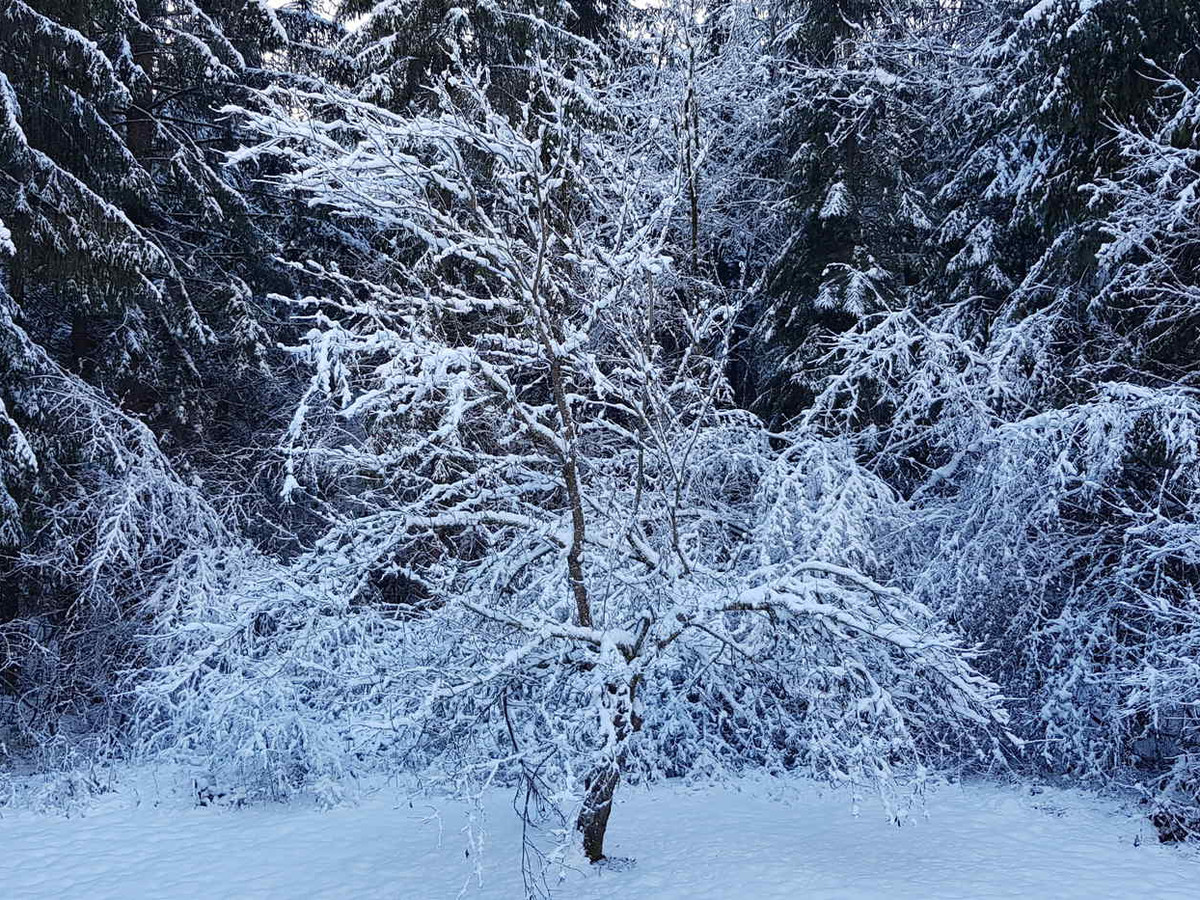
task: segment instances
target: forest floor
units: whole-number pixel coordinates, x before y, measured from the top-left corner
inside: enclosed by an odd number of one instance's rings
[[[856,817],[846,794],[801,783],[781,793],[760,781],[720,788],[624,790],[613,815],[607,848],[610,854],[637,858],[632,866],[590,869],[575,858],[554,866],[548,879],[555,898],[639,900],[877,898],[1145,898],[1191,900],[1200,896],[1200,850],[1161,845],[1139,807],[1070,790],[973,782],[939,788],[928,798],[926,814],[899,828],[889,823],[875,798],[865,799]],[[525,895],[520,869],[521,828],[506,795],[493,796],[482,821],[470,822],[462,805],[403,799],[394,787],[377,791],[352,804],[324,810],[305,804],[197,807],[189,789],[132,778],[65,815],[0,808],[0,895],[9,900],[173,900],[234,898],[438,900],[460,896],[482,900],[517,900]]]

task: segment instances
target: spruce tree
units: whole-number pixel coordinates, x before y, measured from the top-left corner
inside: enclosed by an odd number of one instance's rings
[[[0,592],[7,598],[0,616],[11,658],[1,660],[11,685],[39,698],[38,715],[45,726],[84,690],[101,697],[104,683],[130,647],[102,636],[127,633],[130,610],[145,597],[193,532],[189,519],[211,534],[215,528],[194,485],[179,477],[179,453],[172,462],[160,451],[219,436],[232,420],[262,418],[262,409],[236,396],[254,397],[262,383],[266,292],[288,285],[273,266],[275,240],[247,181],[237,181],[221,163],[237,138],[218,110],[265,73],[266,59],[286,38],[268,7],[254,2],[140,3],[5,0],[0,5],[0,275],[0,482]],[[32,663],[44,647],[55,647],[56,659]]]
[[[432,100],[429,89],[435,78],[450,70],[455,47],[476,70],[488,72],[490,99],[503,108],[511,109],[528,95],[527,70],[534,61],[528,56],[537,46],[559,45],[581,63],[590,50],[614,41],[622,3],[597,0],[559,0],[548,5],[520,0],[455,5],[445,0],[344,0],[337,9],[340,21],[362,20],[361,25],[347,37],[344,51],[357,68],[357,84],[363,98],[394,110],[426,109]]]
[[[863,317],[897,305],[918,274],[918,253],[931,225],[929,203],[923,184],[930,162],[922,153],[929,126],[927,108],[939,85],[923,67],[931,54],[913,47],[929,13],[919,4],[881,0],[833,0],[822,3],[777,3],[773,8],[773,35],[768,46],[779,72],[773,133],[778,150],[766,175],[784,182],[785,237],[763,275],[759,296],[755,351],[761,410],[771,416],[794,416],[810,401],[822,369],[818,362],[826,336],[850,328]]]

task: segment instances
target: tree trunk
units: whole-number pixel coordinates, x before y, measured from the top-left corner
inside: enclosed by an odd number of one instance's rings
[[[641,729],[642,719],[636,712],[636,696],[642,675],[636,673],[627,683],[611,682],[604,686],[604,703],[611,711],[615,745],[612,759],[596,767],[586,779],[584,801],[576,823],[576,829],[582,834],[584,852],[590,863],[596,863],[605,858],[603,845],[614,797],[627,756],[627,741],[631,734]]]
[[[0,552],[0,625],[6,624],[18,618],[21,613],[21,587],[20,579],[16,572],[16,564],[19,554],[16,548],[7,548]],[[17,656],[5,646],[0,651],[0,695],[10,694],[15,695],[19,693],[21,669]]]
[[[584,803],[577,820],[576,827],[583,837],[583,850],[589,861],[594,864],[605,858],[603,850],[604,840],[611,811],[614,796],[620,777],[619,769],[614,765],[610,767],[598,769],[588,778]]]
[[[75,372],[85,378],[93,377],[97,366],[97,356],[100,343],[95,322],[82,309],[74,308],[71,313],[70,350],[71,365]]]
[[[132,107],[127,113],[127,145],[134,157],[141,161],[151,154],[156,130],[153,111],[155,98],[154,84],[156,43],[152,25],[162,13],[158,0],[139,0],[137,7],[139,18],[144,26],[136,31],[131,40],[132,61],[145,72],[145,79],[138,81],[132,100]]]

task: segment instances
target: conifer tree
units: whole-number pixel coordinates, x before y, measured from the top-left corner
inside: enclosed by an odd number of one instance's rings
[[[424,109],[432,102],[428,87],[451,67],[452,48],[457,46],[472,65],[488,72],[490,100],[506,108],[522,101],[530,89],[524,75],[531,61],[528,54],[540,45],[570,46],[569,55],[582,60],[592,48],[605,46],[614,36],[624,0],[556,0],[548,5],[520,0],[455,5],[444,0],[344,0],[337,9],[341,21],[362,19],[361,25],[348,37],[343,51],[354,61],[361,97],[393,110]]]
[[[265,56],[285,40],[274,14],[259,2],[140,3],[6,0],[0,4],[0,214],[6,239],[0,243],[0,300],[2,472],[0,590],[6,596],[0,627],[13,630],[7,672],[45,702],[37,712],[45,725],[65,708],[53,698],[62,678],[87,681],[96,698],[130,646],[107,644],[99,635],[128,632],[123,621],[193,531],[181,517],[189,504],[204,505],[194,487],[181,479],[159,445],[180,449],[206,431],[213,436],[231,419],[262,416],[261,407],[227,402],[263,371],[265,294],[286,284],[272,268],[273,238],[245,184],[235,182],[220,163],[237,139],[216,109],[263,75]],[[35,668],[28,656],[39,648],[55,647],[56,659]],[[213,519],[191,510],[196,522],[215,535]],[[73,638],[93,628],[91,644]]]
[[[929,136],[928,104],[941,88],[936,72],[924,67],[934,55],[916,43],[929,13],[925,5],[892,0],[834,0],[822,3],[779,3],[772,7],[773,31],[767,47],[779,72],[774,129],[777,151],[770,174],[784,183],[784,238],[762,277],[755,344],[763,413],[786,418],[804,408],[820,378],[821,346],[827,335],[849,328],[863,317],[898,304],[917,277],[919,252],[930,227],[930,204],[923,184],[931,166],[923,151]]]

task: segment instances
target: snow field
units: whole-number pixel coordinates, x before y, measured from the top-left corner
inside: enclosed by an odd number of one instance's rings
[[[928,801],[928,814],[899,829],[888,823],[876,804],[866,801],[856,818],[846,794],[802,784],[783,798],[762,784],[749,783],[729,788],[624,790],[614,812],[608,846],[611,855],[636,857],[636,865],[623,871],[589,869],[579,859],[550,876],[553,895],[574,900],[784,900],[984,898],[1145,898],[1149,900],[1188,900],[1200,896],[1200,856],[1192,849],[1161,846],[1140,810],[1079,792],[975,783],[940,788]],[[213,900],[217,898],[365,900],[438,900],[460,896],[477,900],[516,900],[525,894],[519,869],[520,826],[503,792],[490,797],[484,822],[469,823],[465,808],[455,803],[400,799],[393,790],[381,790],[356,805],[323,810],[298,804],[239,809],[190,807],[182,793],[161,798],[123,788],[71,818],[5,810],[0,821],[0,895],[9,900]],[[467,826],[478,841],[468,853]]]

